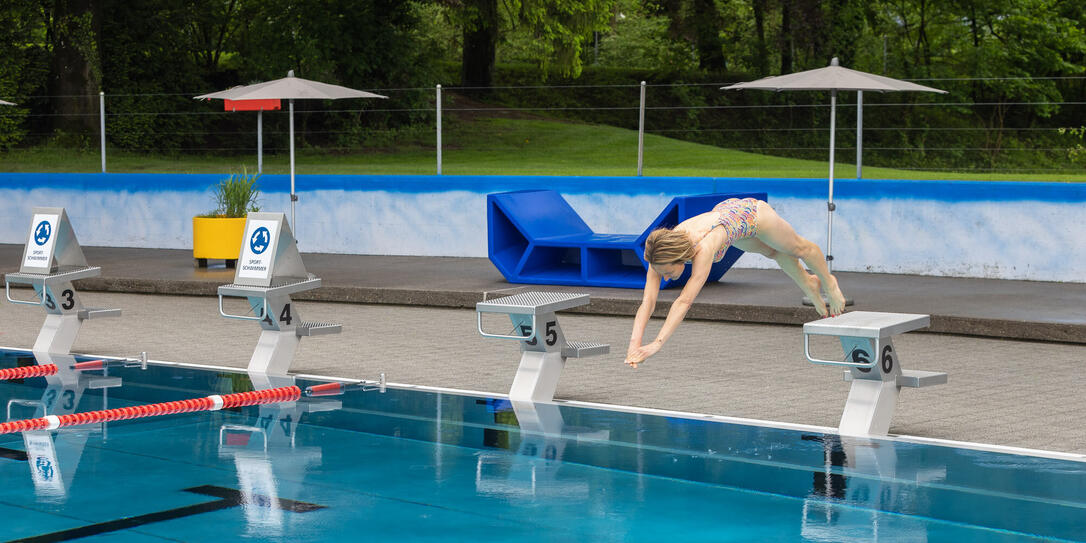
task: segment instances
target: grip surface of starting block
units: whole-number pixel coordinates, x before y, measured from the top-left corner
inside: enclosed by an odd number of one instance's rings
[[[816,364],[845,366],[844,378],[852,384],[839,427],[841,435],[884,435],[888,432],[901,387],[920,388],[947,383],[947,373],[903,369],[893,342],[893,336],[926,327],[930,324],[930,316],[926,315],[855,311],[831,318],[806,323],[803,328],[805,353],[809,361]],[[818,359],[810,354],[810,339],[811,335],[838,336],[844,355],[843,359],[837,360]]]

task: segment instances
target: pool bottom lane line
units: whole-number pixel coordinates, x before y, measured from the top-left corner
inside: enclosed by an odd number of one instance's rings
[[[219,498],[218,500],[176,508],[168,510],[114,520],[11,541],[8,543],[41,543],[67,541],[134,528],[154,523],[202,514],[249,504],[256,503],[290,512],[304,513],[322,509],[327,506],[282,498],[271,498],[263,496],[249,496],[248,500],[239,490],[211,485],[203,485],[196,487],[188,488],[183,491]]]

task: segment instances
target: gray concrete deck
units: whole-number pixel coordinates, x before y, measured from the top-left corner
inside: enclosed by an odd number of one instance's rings
[[[932,314],[931,332],[1086,344],[1086,283],[1067,283],[936,277],[844,272],[837,274],[844,291],[857,302],[850,310]],[[510,293],[538,286],[509,284],[486,258],[303,254],[307,269],[323,279],[323,288],[298,295],[295,299],[306,300],[470,308],[487,293]],[[195,269],[189,250],[84,247],[89,263],[103,268],[102,277],[76,282],[80,290],[195,295],[214,295],[218,285],[233,281],[233,269]],[[706,286],[688,316],[701,320],[797,325],[818,317],[813,309],[799,305],[802,293],[780,270],[733,269],[718,283]],[[606,315],[633,315],[640,303],[641,291],[630,289],[547,286],[547,290],[589,292],[594,302],[579,312]],[[23,246],[0,244],[0,263],[11,263],[0,272],[17,267]],[[662,291],[657,314],[662,317],[679,290]],[[764,258],[757,255],[747,255],[742,258]]]
[[[905,368],[948,371],[949,385],[904,391],[891,431],[895,433],[1086,454],[1086,403],[1081,392],[1086,384],[1086,285],[845,273],[838,275],[845,292],[857,299],[856,309],[932,314],[937,333],[910,333],[896,342]],[[558,398],[716,414],[835,427],[849,389],[838,371],[805,362],[799,323],[816,318],[812,309],[797,306],[800,293],[780,271],[732,270],[723,283],[707,286],[688,321],[658,355],[636,371],[622,364],[639,290],[526,287],[531,289],[589,291],[594,298],[588,313],[563,314],[560,319],[569,338],[612,343],[613,354],[569,362],[558,390]],[[514,342],[481,338],[476,331],[473,304],[488,295],[511,293],[525,286],[507,284],[486,259],[306,254],[308,270],[324,278],[325,286],[294,308],[309,320],[343,322],[344,334],[303,340],[293,371],[369,379],[384,371],[390,381],[503,393],[510,387],[519,356]],[[143,350],[155,359],[244,367],[260,333],[256,324],[220,318],[213,294],[217,285],[232,281],[233,270],[196,270],[187,251],[85,247],[89,262],[103,267],[103,277],[78,283],[88,305],[124,308],[123,317],[86,322],[74,349],[79,352],[127,356]],[[45,315],[38,308],[0,304],[0,346],[29,348]],[[0,260],[13,269],[21,256],[22,246],[0,245]],[[833,349],[829,341],[815,348]]]

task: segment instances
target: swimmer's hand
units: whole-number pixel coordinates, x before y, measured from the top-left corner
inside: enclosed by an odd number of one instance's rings
[[[639,364],[658,352],[662,346],[662,342],[657,340],[628,352],[625,360],[625,364],[633,368],[637,368]]]

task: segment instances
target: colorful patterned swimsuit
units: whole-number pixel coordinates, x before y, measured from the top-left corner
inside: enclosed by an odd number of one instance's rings
[[[757,212],[758,200],[753,198],[736,199],[732,198],[721,202],[714,207],[712,211],[720,213],[718,221],[702,238],[702,239],[718,226],[722,226],[726,233],[725,241],[714,257],[714,263],[720,261],[729,247],[737,240],[745,239],[756,236]]]

